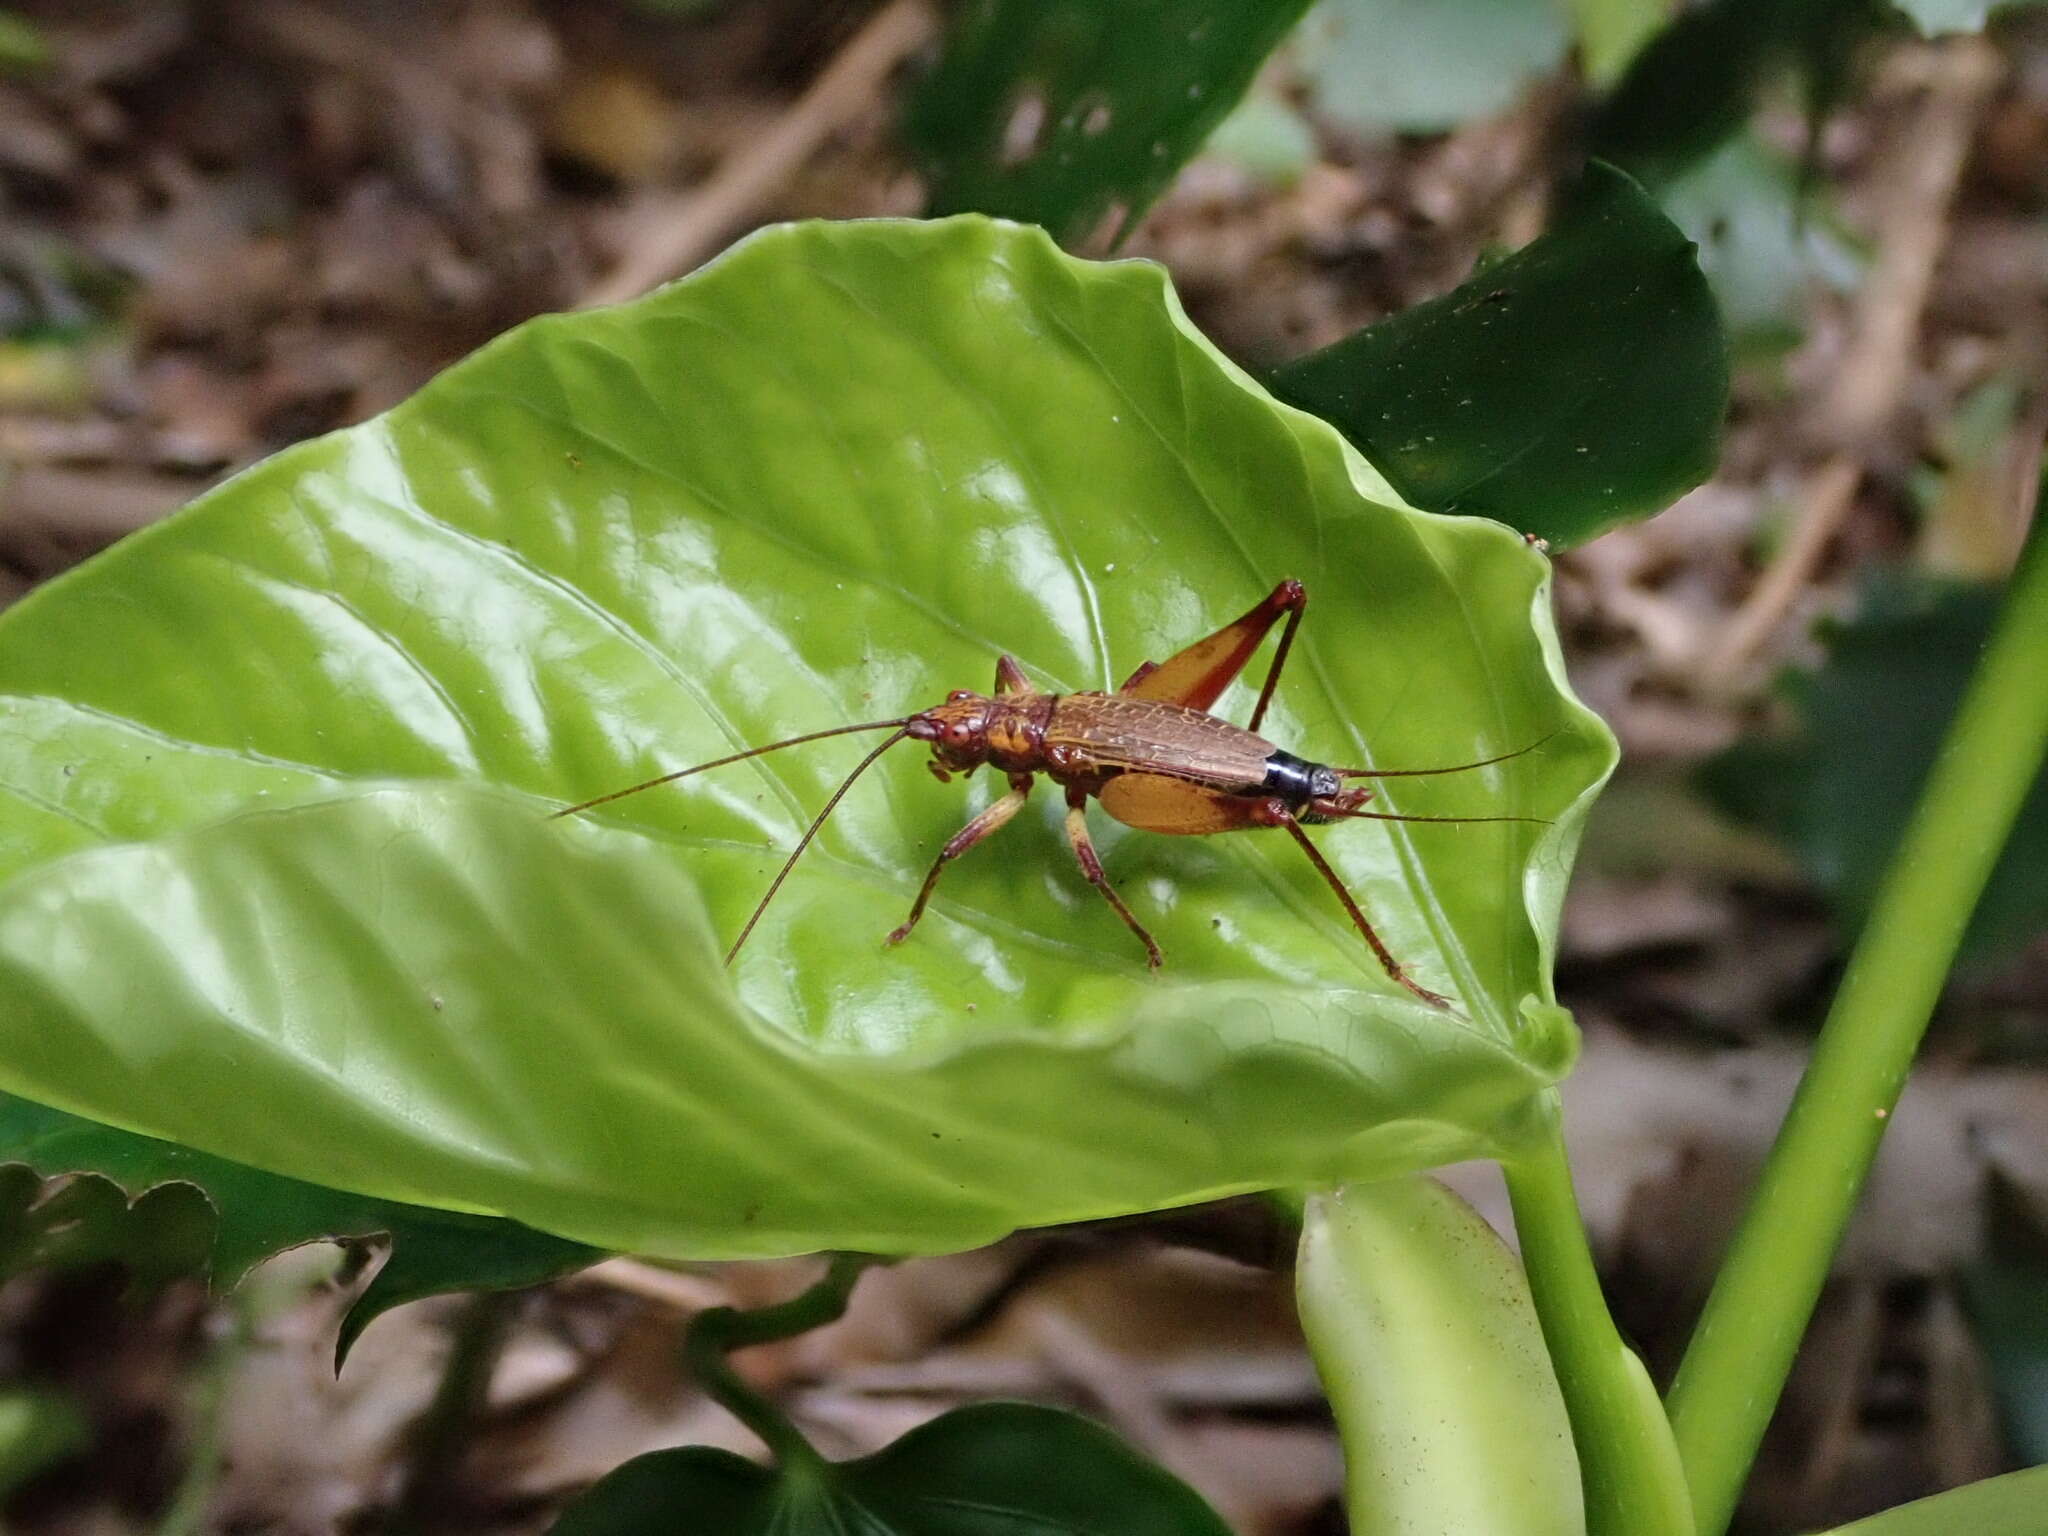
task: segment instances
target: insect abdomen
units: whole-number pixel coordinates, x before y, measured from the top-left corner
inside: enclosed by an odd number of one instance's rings
[[[1321,766],[1277,749],[1266,761],[1264,778],[1259,787],[1279,795],[1298,807],[1306,804],[1322,791],[1314,778]]]

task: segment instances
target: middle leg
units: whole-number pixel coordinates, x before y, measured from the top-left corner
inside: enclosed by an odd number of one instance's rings
[[[1163,963],[1163,957],[1155,940],[1136,918],[1110,884],[1088,832],[1086,821],[1087,794],[1079,788],[1069,788],[1067,795],[1066,831],[1086,879],[1098,889],[1147,950],[1148,969],[1157,970]]]

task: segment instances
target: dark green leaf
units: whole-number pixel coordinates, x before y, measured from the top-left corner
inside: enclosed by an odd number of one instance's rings
[[[1747,122],[1769,85],[1795,72],[1804,84],[1809,115],[1816,124],[1834,107],[1846,88],[1852,58],[1859,45],[1894,24],[1897,14],[1885,0],[1708,0],[1687,9],[1645,46],[1594,117],[1589,138],[1591,151],[1656,187],[1714,152]]]
[[[1101,1427],[1072,1414],[1033,1405],[997,1403],[955,1410],[907,1434],[882,1451],[859,1461],[769,1470],[717,1449],[689,1448],[652,1453],[628,1462],[571,1505],[551,1529],[551,1536],[846,1536],[1057,1536],[1113,1531],[1119,1536],[1228,1536],[1228,1528],[1195,1492]]]
[[[1596,164],[1551,231],[1442,298],[1411,308],[1284,368],[1270,381],[1278,396],[1326,418],[1346,433],[1410,503],[1432,510],[1486,515],[1558,544],[1579,542],[1616,523],[1651,516],[1712,472],[1729,385],[1726,351],[1713,300],[1688,241],[1632,180]]]
[[[1964,1292],[1972,1326],[1989,1371],[2007,1446],[2013,1459],[2029,1465],[2048,1463],[2048,1263],[2039,1252],[2021,1252],[1979,1264],[1964,1275]]]
[[[1396,0],[1323,0],[1298,33],[1297,53],[1319,109],[1340,122],[1367,132],[1445,130],[1506,109],[1533,79],[1561,67],[1571,42],[1558,0]]]
[[[1702,777],[1708,793],[1724,810],[1773,831],[1793,847],[1834,908],[1846,939],[1859,930],[1997,612],[1998,592],[1989,586],[1887,577],[1868,588],[1856,619],[1830,632],[1828,661],[1818,672],[1788,674],[1783,686],[1800,720],[1796,737],[1744,742],[1710,762]],[[1962,954],[1980,960],[2028,941],[2048,924],[2048,776],[2026,802],[1971,922]]]
[[[145,1285],[188,1274],[206,1274],[223,1290],[237,1282],[249,1267],[274,1253],[310,1242],[388,1237],[392,1251],[342,1323],[341,1350],[380,1313],[403,1302],[446,1291],[531,1285],[596,1261],[600,1252],[499,1219],[380,1201],[273,1175],[178,1145],[114,1129],[18,1098],[0,1096],[0,1277],[28,1267],[119,1260]]]
[[[932,213],[975,211],[1039,223],[1065,244],[1083,240],[1113,215],[1119,240],[1242,97],[1260,65],[1308,7],[1304,0],[993,0],[967,0],[954,14],[940,60],[907,101],[903,134],[928,174]]]
[[[1016,1227],[1151,1208],[1249,1188],[1383,1175],[1511,1144],[1574,1047],[1548,979],[1569,856],[1613,743],[1563,685],[1541,559],[1499,525],[1410,512],[1325,423],[1277,405],[1187,326],[1156,266],[1073,261],[1032,228],[967,219],[779,228],[634,306],[536,321],[378,419],[286,452],[0,615],[0,1089],[273,1172],[395,1200],[503,1215],[605,1247],[692,1256],[970,1247]],[[1479,772],[1387,782],[1380,805],[1414,815],[1509,814],[1539,822],[1333,825],[1317,836],[1396,954],[1459,1009],[1426,1008],[1390,983],[1315,872],[1284,837],[1102,837],[1110,872],[1167,951],[1160,975],[1076,870],[1051,795],[949,874],[911,943],[882,946],[937,850],[990,789],[934,783],[908,744],[856,784],[728,974],[720,961],[788,848],[860,754],[859,741],[820,742],[614,803],[586,822],[549,827],[542,809],[824,725],[896,715],[987,679],[1004,651],[1052,689],[1104,688],[1241,612],[1288,575],[1314,596],[1267,729],[1275,740],[1337,762],[1428,768],[1542,746]],[[391,777],[466,781],[442,786],[331,798]]]

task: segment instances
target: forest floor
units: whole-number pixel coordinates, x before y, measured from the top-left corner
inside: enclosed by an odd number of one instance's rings
[[[893,140],[894,103],[919,27],[820,100],[809,90],[871,17],[851,0],[738,0],[680,16],[612,1],[211,0],[131,6],[58,1],[15,8],[45,27],[54,61],[0,86],[0,605],[278,447],[371,416],[528,315],[636,292],[766,221],[918,212],[922,186]],[[1574,686],[1620,733],[1626,766],[1597,813],[1568,906],[1559,988],[1589,1036],[1567,1096],[1574,1157],[1618,1315],[1659,1372],[1667,1371],[1843,961],[1839,926],[1793,850],[1719,818],[1694,787],[1698,768],[1785,718],[1777,676],[1823,659],[1816,622],[1847,615],[1877,569],[1994,579],[2015,547],[2010,488],[2048,403],[2048,26],[2024,16],[1980,40],[1888,47],[1820,140],[1817,175],[1847,275],[1796,278],[1779,345],[1745,349],[1721,471],[1667,514],[1558,558],[1557,601]],[[84,1408],[89,1439],[13,1497],[7,1524],[25,1536],[177,1531],[319,1533],[397,1528],[534,1533],[564,1496],[636,1452],[687,1441],[746,1448],[748,1438],[681,1375],[678,1331],[703,1306],[784,1296],[812,1272],[803,1262],[672,1271],[624,1259],[516,1297],[414,1303],[375,1324],[336,1380],[337,1255],[322,1248],[283,1257],[226,1302],[186,1284],[138,1304],[104,1271],[25,1275],[0,1288],[0,1377],[59,1387]],[[1015,1396],[1080,1406],[1195,1482],[1247,1534],[1338,1532],[1339,1453],[1295,1324],[1286,1269],[1218,1257],[1273,1241],[1255,1210],[1232,1207],[1161,1222],[1021,1236],[989,1250],[871,1273],[842,1324],[744,1358],[833,1456],[865,1453],[959,1400]],[[1768,1449],[1746,1517],[1751,1532],[1806,1530],[2001,1469],[2013,1452],[2000,1351],[1971,1286],[2016,1205],[2048,1225],[2048,949],[2040,936],[1968,966],[1952,987]],[[1547,82],[1505,112],[1440,135],[1368,138],[1301,107],[1312,138],[1284,177],[1214,154],[1190,164],[1126,247],[1167,265],[1195,322],[1247,367],[1286,359],[1461,282],[1483,252],[1539,232],[1575,105],[1571,90]],[[452,1440],[418,1432],[455,1336],[494,1338],[498,1365]],[[1482,1169],[1454,1176],[1492,1214],[1502,1202]],[[1763,132],[1796,147],[1802,127],[1786,110]],[[1261,87],[1300,105],[1283,66]]]

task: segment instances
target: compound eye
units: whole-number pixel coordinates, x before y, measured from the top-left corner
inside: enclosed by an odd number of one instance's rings
[[[955,723],[948,726],[945,733],[948,744],[958,747],[965,747],[971,744],[974,734],[971,728],[963,723]]]
[[[953,690],[948,695],[948,702],[960,702],[974,697],[971,690]]]

